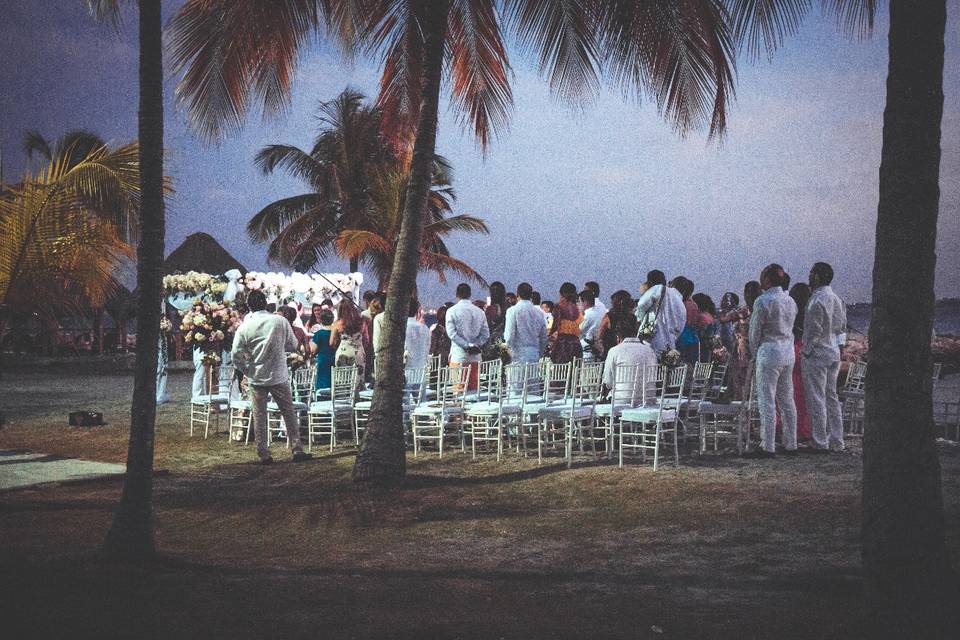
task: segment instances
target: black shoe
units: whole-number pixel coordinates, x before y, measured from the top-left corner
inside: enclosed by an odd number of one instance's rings
[[[768,452],[763,449],[755,449],[755,450],[744,454],[743,457],[747,459],[772,459],[776,457],[776,454],[772,452]]]
[[[269,465],[273,464],[274,461],[272,457],[268,457],[260,459],[260,464],[263,465]]]
[[[301,451],[297,451],[293,453],[292,462],[296,463],[311,460],[313,457],[312,453],[308,453]]]
[[[794,457],[798,456],[800,452],[796,449],[784,449],[781,453],[787,456]]]

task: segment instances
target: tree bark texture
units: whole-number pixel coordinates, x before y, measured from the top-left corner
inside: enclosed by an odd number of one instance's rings
[[[375,354],[377,371],[374,395],[364,439],[353,470],[354,480],[394,485],[402,480],[405,473],[406,450],[402,422],[402,399],[404,376],[403,355],[408,304],[415,287],[419,268],[421,239],[431,183],[436,140],[439,94],[442,75],[445,31],[448,3],[444,0],[438,0],[421,9],[418,18],[424,38],[424,66],[422,82],[421,105],[403,216],[392,272],[389,280],[381,349]]]
[[[162,41],[161,0],[139,0],[140,65],[139,70],[140,93],[139,114],[139,155],[141,184],[140,237],[138,249],[137,283],[138,287],[137,342],[127,467],[121,500],[104,545],[105,554],[112,559],[140,561],[154,556],[152,512],[152,486],[156,405],[156,379],[160,317],[161,271],[164,252],[163,149]]]
[[[866,381],[866,418],[863,447],[863,509],[862,550],[869,610],[877,631],[899,637],[932,637],[923,633],[936,629],[948,615],[945,597],[957,597],[945,545],[941,478],[932,413],[931,339],[933,326],[935,250],[939,199],[939,176],[944,54],[945,0],[916,1],[892,0],[890,4],[889,61],[880,173],[868,373]]]

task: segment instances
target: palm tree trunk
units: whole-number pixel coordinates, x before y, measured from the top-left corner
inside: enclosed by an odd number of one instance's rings
[[[356,273],[359,269],[359,259],[355,257],[349,259],[349,273]]]
[[[879,631],[892,637],[930,637],[923,632],[935,621],[942,621],[955,606],[945,604],[945,597],[957,598],[955,585],[951,595],[949,559],[945,549],[941,475],[932,419],[931,342],[934,307],[935,248],[939,199],[939,172],[943,85],[945,1],[913,2],[894,0],[890,3],[889,63],[884,121],[870,332],[869,372],[866,383],[866,426],[864,435],[862,552],[870,611]]]
[[[424,65],[419,119],[400,233],[387,292],[386,318],[381,351],[375,354],[377,371],[375,390],[365,436],[353,470],[354,480],[390,484],[400,483],[405,473],[406,451],[402,423],[402,395],[404,376],[403,356],[408,302],[415,287],[420,258],[419,252],[432,177],[437,127],[437,119],[448,3],[444,0],[437,0],[421,11],[420,22],[424,35]]]
[[[121,500],[104,545],[107,557],[128,560],[146,560],[154,555],[152,512],[152,486],[156,405],[156,375],[158,355],[161,285],[161,267],[164,253],[163,148],[162,41],[161,0],[139,0],[140,63],[139,152],[141,187],[140,234],[137,279],[138,292],[137,343],[126,475]]]

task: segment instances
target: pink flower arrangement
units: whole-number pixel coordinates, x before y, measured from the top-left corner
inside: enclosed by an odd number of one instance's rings
[[[191,309],[185,312],[182,318],[180,327],[183,332],[185,343],[209,353],[214,353],[230,347],[232,343],[233,337],[242,320],[237,310],[228,303],[208,303],[197,300]]]

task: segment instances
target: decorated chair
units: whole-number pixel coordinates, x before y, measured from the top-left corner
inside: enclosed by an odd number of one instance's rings
[[[688,367],[682,366],[671,368],[660,366],[648,369],[648,374],[654,378],[646,381],[655,383],[660,392],[656,405],[626,409],[621,413],[619,444],[619,467],[623,466],[625,453],[628,449],[640,451],[642,459],[646,460],[646,451],[653,451],[653,467],[655,471],[659,464],[661,446],[665,444],[672,446],[675,465],[679,465],[678,433],[679,425],[679,412],[678,407],[683,393]]]
[[[452,366],[440,368],[437,373],[437,396],[435,400],[421,403],[411,414],[411,428],[415,458],[418,454],[421,442],[435,440],[438,444],[439,456],[443,456],[444,442],[449,436],[460,436],[461,448],[465,453],[465,441],[462,427],[466,389],[469,377],[469,367]]]

